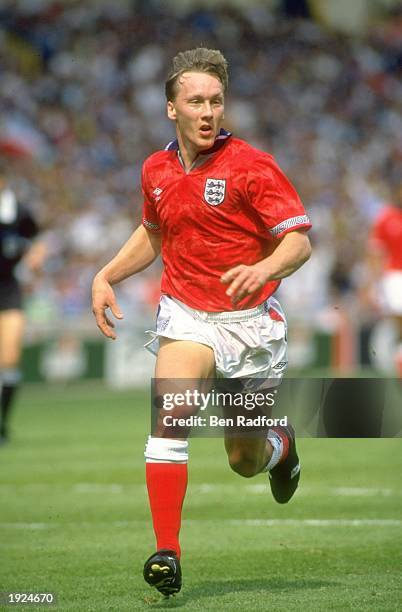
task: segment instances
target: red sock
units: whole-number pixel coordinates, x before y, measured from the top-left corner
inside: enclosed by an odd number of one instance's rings
[[[181,524],[181,512],[187,486],[187,463],[160,463],[146,462],[146,479],[154,530],[156,538],[157,550],[164,549],[174,550],[180,559],[181,552],[179,542],[179,535]]]

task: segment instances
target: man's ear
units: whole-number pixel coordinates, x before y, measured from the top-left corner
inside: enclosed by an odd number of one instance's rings
[[[174,121],[176,120],[176,110],[172,101],[168,101],[167,104],[167,114],[168,118]]]

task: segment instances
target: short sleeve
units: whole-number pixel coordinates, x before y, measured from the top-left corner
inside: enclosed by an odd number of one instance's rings
[[[272,157],[267,155],[256,160],[252,169],[248,172],[247,181],[247,192],[250,203],[261,219],[268,233],[274,238],[280,238],[288,232],[302,229],[307,230],[311,227],[311,222],[295,189]]]
[[[145,164],[144,163],[142,171],[142,190],[144,199],[143,204],[143,208],[142,223],[146,229],[154,233],[159,233],[161,229],[157,212],[155,205],[154,200],[150,192]]]

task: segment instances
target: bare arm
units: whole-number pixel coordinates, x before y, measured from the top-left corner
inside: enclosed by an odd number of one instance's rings
[[[48,254],[48,251],[46,243],[44,240],[38,239],[31,245],[26,253],[23,258],[23,262],[26,266],[31,272],[39,272],[43,268],[44,262]]]
[[[230,285],[225,294],[229,295],[234,303],[238,302],[247,295],[252,293],[262,288],[265,283],[272,280],[278,280],[289,276],[304,264],[309,258],[311,254],[311,247],[309,239],[305,232],[298,231],[294,231],[286,234],[281,241],[275,250],[271,255],[251,266],[243,265],[239,265],[226,272],[221,278],[222,283]]]
[[[102,277],[108,282],[113,285],[145,269],[156,259],[160,252],[160,236],[147,231],[143,225],[140,225],[133,233],[114,258],[107,264],[100,271],[97,275]]]
[[[161,240],[160,236],[147,231],[145,227],[141,225],[134,232],[115,257],[98,272],[94,279],[92,287],[92,308],[98,327],[106,337],[115,339],[114,324],[107,316],[105,312],[109,307],[114,316],[118,319],[124,318],[116,301],[112,285],[117,283],[145,269],[158,257],[161,247]]]

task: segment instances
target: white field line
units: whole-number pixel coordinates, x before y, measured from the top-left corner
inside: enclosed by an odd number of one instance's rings
[[[91,483],[85,482],[67,486],[56,484],[35,483],[22,485],[14,484],[0,484],[0,495],[15,492],[22,493],[26,492],[32,493],[49,492],[58,490],[81,494],[126,494],[146,492],[145,484],[134,485],[117,483]],[[397,489],[373,487],[310,487],[301,485],[297,497],[316,494],[346,497],[379,497],[402,496],[402,489]],[[241,486],[228,484],[208,483],[189,485],[189,492],[196,495],[219,494],[233,494],[237,495],[246,494],[266,495],[269,489],[267,481],[251,484]]]
[[[402,491],[396,491],[391,489],[383,488],[376,488],[344,487],[337,487],[331,489],[331,493],[335,495],[344,496],[384,496],[386,497],[394,495],[401,495]]]
[[[224,525],[255,527],[257,526],[266,527],[282,527],[286,526],[295,527],[402,527],[402,520],[396,519],[371,519],[359,518],[357,519],[243,519],[198,520],[194,519],[188,519],[183,521],[184,525],[203,525],[210,524],[215,526]],[[100,525],[107,527],[126,528],[133,528],[139,524],[144,524],[144,521],[125,521],[99,522],[96,521],[92,522],[68,522],[64,523],[56,522],[0,522],[0,529],[31,530],[40,530],[65,528],[71,526],[75,528],[95,527],[99,528]]]
[[[283,526],[287,525],[292,526],[332,527],[335,526],[357,527],[362,526],[373,526],[377,527],[386,526],[402,526],[402,520],[394,519],[364,519],[359,519],[244,519],[246,520],[237,519],[229,520],[230,524],[240,526]]]

